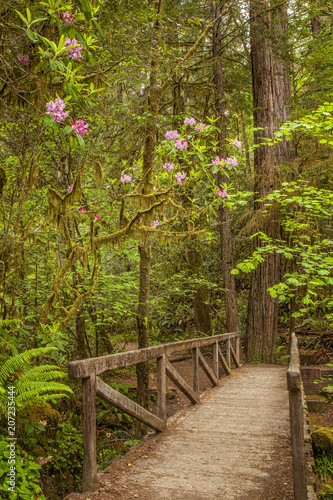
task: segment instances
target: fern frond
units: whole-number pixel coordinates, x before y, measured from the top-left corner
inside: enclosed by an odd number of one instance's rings
[[[21,382],[26,381],[24,382],[33,381],[41,381],[46,382],[50,380],[59,379],[68,379],[68,375],[64,372],[60,371],[59,367],[50,365],[40,365],[42,366],[37,366],[30,369],[25,372],[23,372],[16,386],[17,388]]]
[[[42,348],[37,348],[26,351],[14,357],[7,360],[4,364],[0,370],[0,386],[3,386],[10,376],[14,374],[16,370],[26,363],[30,361],[35,357],[44,356],[53,352],[58,349],[54,347],[40,347]]]
[[[29,382],[31,383],[24,384],[20,387],[20,391],[17,390],[16,397],[16,401],[17,405],[22,405],[27,402],[31,403],[32,399],[34,403],[37,402],[37,398],[42,398],[42,401],[44,401],[44,395],[46,395],[52,391],[58,391],[58,396],[55,394],[49,394],[52,398],[61,397],[68,397],[68,395],[73,393],[72,389],[68,387],[64,384],[55,382],[46,384],[43,382]]]
[[[9,329],[7,328],[16,329],[21,323],[21,321],[17,319],[2,319],[4,320],[0,320],[0,329]]]

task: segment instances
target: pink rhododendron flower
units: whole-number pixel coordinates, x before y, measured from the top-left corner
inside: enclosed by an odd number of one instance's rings
[[[61,122],[65,120],[68,116],[68,112],[66,111],[65,113],[64,109],[66,106],[61,98],[56,98],[54,102],[52,100],[47,103],[46,104],[47,109],[46,114],[52,115],[53,118],[55,122]]]
[[[196,122],[195,118],[191,117],[193,118],[185,118],[184,123],[184,125],[189,125],[193,126],[197,123]]]
[[[167,131],[165,134],[165,139],[167,140],[178,139],[180,135],[179,134],[177,130],[170,130],[172,131]]]
[[[241,141],[237,140],[236,140],[232,142],[231,141],[230,145],[240,148],[241,148],[242,144]]]
[[[79,213],[84,214],[86,213],[86,209],[84,207],[80,207],[78,210]]]
[[[61,18],[64,23],[68,23],[73,24],[75,19],[75,17],[74,12],[70,13],[67,11],[63,12],[65,13],[60,13],[60,16]]]
[[[83,119],[80,119],[76,121],[74,117],[73,118],[73,123],[71,122],[69,122],[72,127],[73,130],[72,131],[73,134],[77,133],[82,136],[85,135],[89,126],[89,125],[85,123]]]
[[[207,125],[201,122],[195,126],[195,131],[197,132],[202,131],[206,129]]]
[[[221,197],[224,198],[228,197],[227,196],[227,190],[223,189],[222,190],[218,189],[215,191],[215,195],[216,194]]]
[[[69,185],[67,188],[67,192],[70,193],[73,191],[73,185]]]
[[[154,228],[156,227],[161,223],[157,220],[153,220],[155,221],[151,222],[151,227]]]
[[[126,174],[124,174],[124,175],[120,177],[121,184],[122,182],[123,184],[131,182],[132,179],[130,178],[132,177]]]
[[[101,218],[101,216],[97,214],[95,214],[94,219],[95,220],[100,220]]]
[[[183,172],[177,172],[179,173],[175,174],[175,177],[179,185],[181,185],[185,183],[185,179],[187,174]]]
[[[226,161],[222,158],[219,158],[217,155],[212,161],[212,165],[216,166],[220,166],[224,164],[225,162]]]
[[[166,170],[167,171],[171,171],[175,168],[174,164],[170,163],[165,163],[167,164],[163,164],[162,168]]]
[[[187,149],[188,145],[187,141],[183,140],[176,140],[174,145],[176,149],[185,150]]]
[[[226,161],[230,166],[237,166],[238,164],[238,162],[236,158],[234,157],[232,158],[227,158]]]
[[[27,66],[27,68],[30,64],[30,59],[29,55],[24,55],[20,53],[17,56],[17,60],[23,65]]]
[[[66,52],[68,53],[69,57],[76,61],[83,57],[81,54],[83,47],[80,43],[77,47],[74,47],[69,49],[68,48]],[[64,46],[67,47],[78,44],[78,42],[74,37],[72,41],[70,38],[67,38],[65,43]]]

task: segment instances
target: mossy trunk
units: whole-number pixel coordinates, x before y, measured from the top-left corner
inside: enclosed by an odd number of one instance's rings
[[[155,140],[157,128],[156,120],[162,91],[159,80],[159,49],[160,31],[161,25],[160,16],[163,6],[163,1],[155,1],[155,21],[152,35],[151,56],[150,86],[147,105],[147,109],[149,116],[146,127],[143,157],[143,183],[142,194],[148,194],[153,190],[152,177],[154,162],[154,158]],[[137,314],[138,334],[138,339],[139,349],[144,348],[149,346],[149,301],[150,281],[151,259],[151,239],[148,233],[142,239],[139,245],[140,265],[139,302]],[[149,363],[141,363],[136,366],[137,380],[137,399],[139,404],[148,410],[149,406]],[[152,218],[152,214],[146,214],[143,218],[142,223],[149,228]],[[138,422],[137,429],[137,436],[143,435],[146,431],[145,426]]]
[[[239,331],[237,300],[234,276],[230,273],[234,267],[231,229],[229,208],[222,203],[219,208],[221,249],[222,257],[222,270],[224,286],[225,290],[224,295],[225,300],[226,322],[228,332],[234,332]],[[226,137],[225,114],[225,107],[224,103],[225,99],[223,80],[223,70],[221,61],[222,45],[221,41],[220,24],[216,22],[213,27],[213,52],[214,64],[213,69],[214,73],[215,95],[215,106],[218,118],[217,125],[220,130],[218,137],[219,148],[223,157],[226,158],[226,150],[225,145]],[[214,20],[221,15],[219,4],[213,2],[212,7],[212,16]],[[219,184],[227,184],[228,180],[226,176],[220,173],[217,180]]]

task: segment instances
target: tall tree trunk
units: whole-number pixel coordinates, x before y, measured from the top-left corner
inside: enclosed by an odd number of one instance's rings
[[[230,271],[234,268],[233,259],[232,241],[229,209],[221,203],[219,211],[220,223],[221,253],[222,251],[222,269],[225,292],[224,294],[226,315],[227,331],[232,332],[239,331],[236,291],[234,277]],[[226,137],[225,116],[223,76],[223,71],[221,61],[222,44],[221,42],[220,23],[216,22],[213,27],[213,51],[214,65],[213,69],[214,73],[215,93],[215,106],[218,116],[218,120],[217,124],[220,129],[218,139],[221,152],[223,157],[226,157],[225,141]],[[212,2],[212,16],[214,20],[220,16],[220,9],[218,3]],[[218,180],[219,184],[227,183],[227,177],[219,173]]]
[[[155,0],[155,12],[156,16],[152,38],[151,56],[150,87],[148,99],[148,106],[149,118],[146,126],[143,159],[143,185],[142,194],[149,194],[152,190],[152,180],[155,140],[157,128],[156,119],[162,91],[159,79],[159,57],[158,53],[161,23],[160,16],[163,6],[163,0]],[[139,245],[140,265],[139,302],[137,316],[139,349],[148,347],[149,343],[149,302],[150,280],[151,258],[151,240],[150,235],[146,234],[142,239]],[[138,403],[145,408],[149,409],[149,363],[141,363],[136,366],[137,380],[137,395]],[[144,426],[139,423],[137,427],[137,435],[144,434],[146,430]],[[148,226],[151,220],[151,214],[146,214],[143,218],[143,223]]]
[[[207,287],[203,285],[198,286],[193,300],[194,312],[196,327],[198,333],[203,333],[207,334],[211,332],[210,308],[208,303],[209,293]],[[192,274],[196,277],[200,277],[202,269],[203,268],[201,254],[195,246],[195,239],[192,239],[192,244],[189,248],[187,253],[189,264],[190,269]]]
[[[250,5],[251,27],[251,52],[254,114],[254,126],[263,129],[255,131],[254,138],[255,145],[263,142],[263,138],[273,138],[274,132],[278,130],[279,123],[287,118],[289,109],[290,89],[290,78],[285,58],[284,39],[286,24],[286,17],[282,6],[272,10],[275,1],[263,0],[252,0]],[[246,342],[245,346],[247,361],[258,359],[265,362],[274,362],[276,357],[277,322],[278,318],[278,299],[271,297],[267,289],[280,281],[280,256],[275,254],[271,254],[252,272],[246,331]],[[273,191],[278,187],[279,164],[291,159],[290,145],[286,141],[273,146],[260,146],[255,149],[254,160],[254,187],[255,197],[261,199]],[[279,238],[280,234],[279,215],[274,207],[270,210],[270,217],[262,217],[263,203],[256,201],[254,205],[255,216],[258,228],[272,238]],[[260,242],[257,238],[254,242],[255,247],[260,246]]]
[[[245,154],[246,168],[247,173],[250,175],[251,173],[250,156],[249,151],[249,147],[247,138],[246,133],[244,118],[242,109],[239,109],[239,117],[241,129],[242,142]]]

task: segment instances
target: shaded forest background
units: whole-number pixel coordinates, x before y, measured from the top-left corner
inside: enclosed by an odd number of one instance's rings
[[[82,452],[79,409],[80,389],[65,382],[68,361],[114,353],[134,342],[140,347],[229,331],[241,331],[247,362],[275,362],[280,348],[298,324],[308,324],[317,329],[332,325],[332,176],[333,114],[332,4],[327,0],[309,2],[264,0],[214,2],[188,1],[79,1],[67,4],[61,0],[33,1],[4,1],[0,9],[0,284],[0,423],[5,437],[7,387],[16,387],[20,450],[31,476],[20,475],[21,496],[3,498],[63,498],[66,492],[79,487]],[[126,436],[117,443],[134,442],[132,428],[125,416],[117,412],[109,449],[115,436]],[[138,402],[149,407],[149,366],[138,365]],[[69,457],[61,440],[67,432],[73,449]],[[56,114],[54,102],[62,103]],[[108,410],[101,406],[101,419]],[[3,460],[0,474],[7,469]]]

